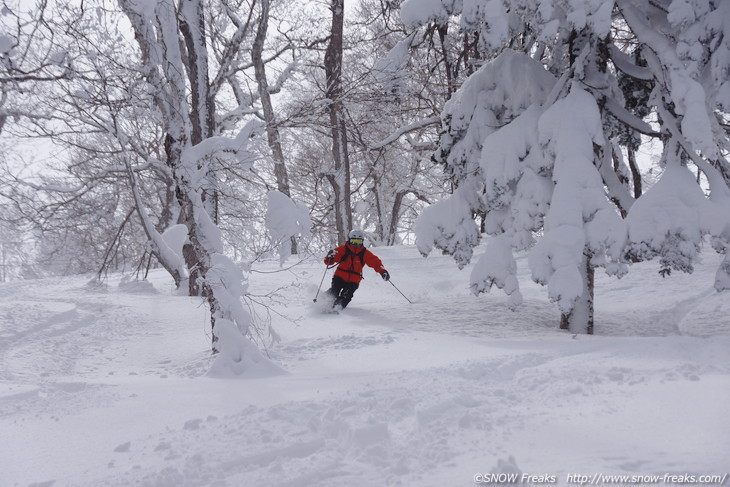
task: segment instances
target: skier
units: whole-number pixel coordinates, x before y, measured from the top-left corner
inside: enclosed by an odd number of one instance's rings
[[[390,280],[390,275],[376,255],[364,247],[364,235],[362,231],[356,229],[349,231],[347,243],[329,251],[323,262],[329,266],[337,264],[337,269],[332,279],[331,287],[326,293],[334,299],[332,310],[338,311],[344,308],[349,304],[363,277],[362,272],[364,265],[372,267],[386,281]]]

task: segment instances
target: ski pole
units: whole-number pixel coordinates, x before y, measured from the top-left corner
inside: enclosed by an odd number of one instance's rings
[[[409,298],[404,295],[392,281],[393,280],[388,280],[388,281],[410,304],[414,304]]]
[[[329,266],[326,266],[323,276],[318,289],[315,297],[312,301],[317,302],[317,299],[319,294],[325,277],[327,272],[330,268]]]

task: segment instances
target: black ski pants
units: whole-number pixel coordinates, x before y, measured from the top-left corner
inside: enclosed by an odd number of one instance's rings
[[[355,292],[359,286],[359,283],[348,282],[335,275],[332,280],[331,288],[327,292],[327,294],[331,295],[334,300],[333,307],[338,307],[345,308],[352,299]]]

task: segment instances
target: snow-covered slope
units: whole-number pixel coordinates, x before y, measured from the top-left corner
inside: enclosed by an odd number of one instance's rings
[[[277,274],[278,261],[255,266],[250,290],[255,296],[280,288],[271,319],[281,339],[268,353],[288,374],[260,379],[208,378],[210,340],[205,306],[198,300],[176,294],[164,273],[154,273],[149,282],[124,282],[112,277],[105,286],[90,286],[83,277],[9,283],[0,286],[0,486],[420,486],[469,486],[479,474],[517,470],[565,485],[569,475],[724,475],[730,472],[730,423],[727,416],[730,399],[730,301],[711,289],[718,257],[709,252],[694,274],[660,278],[654,264],[637,264],[623,280],[598,276],[596,336],[574,336],[556,329],[557,311],[542,288],[528,282],[525,258],[517,260],[525,304],[512,313],[503,294],[474,297],[468,291],[469,268],[459,272],[447,257],[421,258],[413,247],[374,249],[412,305],[369,269],[350,307],[338,316],[322,315],[312,301],[325,267],[314,260]]]

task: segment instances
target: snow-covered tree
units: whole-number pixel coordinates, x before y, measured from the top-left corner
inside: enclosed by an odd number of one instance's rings
[[[264,45],[267,35],[270,18],[270,0],[260,0],[260,14],[251,53],[258,90],[258,94],[266,124],[266,130],[267,140],[272,154],[274,169],[278,192],[287,197],[291,196],[288,171],[283,151],[280,131],[278,127],[273,105],[271,99],[271,89],[268,80],[266,66],[263,56],[264,52]],[[281,253],[282,258],[287,255],[298,253],[297,241],[295,237],[290,237],[291,248]]]
[[[331,185],[334,193],[334,200],[335,220],[339,241],[344,242],[352,225],[351,184],[351,170],[346,119],[343,96],[343,49],[345,2],[341,0],[331,0],[329,8],[332,13],[332,18],[328,41],[324,59],[324,69],[326,74],[325,85],[325,90],[332,142],[332,149],[333,171],[328,174],[327,178]]]
[[[141,68],[147,81],[149,93],[156,102],[164,132],[165,158],[174,178],[175,192],[187,231],[186,238],[195,263],[201,293],[210,305],[214,351],[220,352],[215,369],[216,373],[250,373],[252,369],[269,368],[268,362],[249,340],[251,318],[240,300],[247,286],[241,268],[225,255],[220,230],[217,225],[217,183],[215,160],[233,157],[241,164],[250,164],[251,158],[247,144],[257,126],[250,123],[241,128],[235,137],[215,135],[213,90],[215,86],[209,79],[207,40],[204,29],[206,25],[203,6],[199,0],[186,0],[178,5],[170,1],[144,2],[121,0],[120,4],[131,22],[142,56]],[[168,253],[167,258],[178,259],[179,254]],[[160,240],[160,248],[167,243]]]
[[[0,11],[0,132],[1,134],[8,117],[43,117],[38,111],[36,105],[25,103],[28,99],[22,95],[29,86],[39,87],[43,84],[67,78],[71,75],[72,59],[59,41],[47,19],[52,16],[46,0],[39,2],[35,5],[17,0],[4,2]]]
[[[493,236],[470,278],[475,294],[496,285],[510,295],[510,307],[522,302],[512,252],[526,250],[533,280],[547,286],[550,299],[559,304],[562,328],[593,333],[593,277],[596,266],[620,278],[629,263],[661,256],[661,272],[690,271],[703,237],[710,234],[715,249],[726,254],[730,238],[728,139],[726,128],[730,66],[730,4],[722,1],[696,0],[539,1],[533,0],[466,2],[408,0],[402,7],[403,21],[420,30],[435,22],[457,19],[462,29],[478,37],[480,50],[491,55],[491,60],[468,78],[447,104],[442,114],[442,133],[435,159],[443,164],[456,189],[452,196],[425,211],[418,225],[418,246],[425,255],[435,247],[454,256],[461,268],[468,263],[481,237],[474,216],[481,217],[484,232]],[[659,139],[665,145],[660,165],[665,169],[657,184],[644,194],[634,156],[642,135]],[[716,289],[728,288],[728,259],[717,272]],[[700,173],[695,177],[689,172],[692,165]]]

